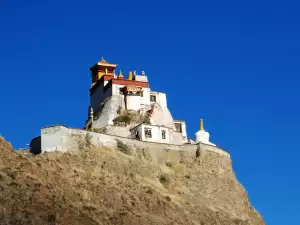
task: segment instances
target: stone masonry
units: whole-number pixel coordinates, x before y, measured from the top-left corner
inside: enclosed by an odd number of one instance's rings
[[[169,156],[179,161],[184,157],[185,158],[191,156],[196,156],[196,151],[208,151],[217,153],[226,157],[230,158],[230,154],[224,150],[217,147],[204,144],[193,145],[193,144],[176,145],[168,144],[145,142],[129,138],[122,137],[92,132],[79,129],[74,129],[68,128],[62,125],[52,126],[43,128],[41,132],[41,137],[33,139],[30,145],[33,146],[32,151],[36,153],[43,152],[49,152],[60,151],[64,152],[69,151],[76,151],[84,149],[107,147],[117,148],[119,143],[121,142],[129,147],[134,151],[145,151],[159,160],[167,160]],[[36,146],[41,145],[40,149]],[[166,152],[170,152],[167,155]]]

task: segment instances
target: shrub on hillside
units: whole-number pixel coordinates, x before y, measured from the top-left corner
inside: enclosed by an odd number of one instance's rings
[[[126,154],[131,154],[131,150],[130,147],[121,141],[119,140],[117,140],[117,146],[118,150]]]

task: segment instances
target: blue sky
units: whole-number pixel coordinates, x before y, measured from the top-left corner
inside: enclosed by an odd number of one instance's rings
[[[0,72],[1,76],[0,87],[1,104],[0,125],[0,133],[17,148],[26,146],[32,138],[39,135],[41,127],[56,124],[63,124],[73,127],[83,127],[87,114],[89,99],[90,74],[88,68],[104,56],[109,63],[117,63],[124,73],[134,69],[138,71],[144,70],[148,76],[153,90],[167,92],[169,108],[176,119],[186,119],[189,136],[193,137],[198,128],[200,118],[204,118],[206,130],[210,132],[212,141],[231,153],[234,169],[239,180],[248,192],[251,203],[262,215],[268,224],[279,225],[296,224],[298,219],[300,195],[299,163],[300,111],[299,96],[300,24],[299,3],[295,1],[128,1],[16,1],[0,0]]]

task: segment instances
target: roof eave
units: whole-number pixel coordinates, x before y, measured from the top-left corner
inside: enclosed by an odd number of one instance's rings
[[[111,64],[98,62],[96,65],[104,66],[111,67],[117,67],[117,64]]]

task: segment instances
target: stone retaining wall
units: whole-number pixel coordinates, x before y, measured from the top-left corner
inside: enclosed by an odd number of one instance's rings
[[[177,145],[158,143],[144,142],[133,139],[105,134],[98,133],[77,129],[68,128],[60,125],[43,128],[41,132],[41,152],[47,152],[60,151],[64,152],[69,151],[75,151],[87,148],[112,147],[117,147],[120,142],[130,147],[133,151],[141,153],[146,152],[154,158],[158,160],[167,160],[169,156],[177,160],[181,160],[181,159],[196,155],[196,151],[199,145],[201,151],[209,151],[217,153],[230,158],[230,154],[222,149],[212,146],[204,144],[194,145],[191,144]]]

